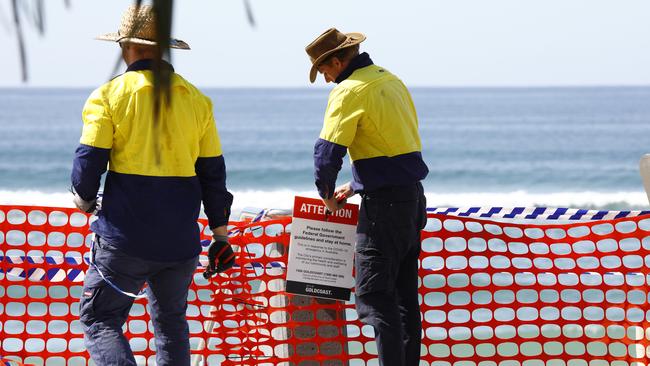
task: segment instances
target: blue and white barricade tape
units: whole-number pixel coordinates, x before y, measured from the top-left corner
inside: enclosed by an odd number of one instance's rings
[[[72,269],[66,270],[59,268],[50,268],[46,270],[41,268],[32,268],[26,271],[21,268],[8,266],[7,270],[0,268],[0,272],[12,277],[26,279],[30,281],[41,281],[60,282],[66,280],[74,282],[82,282],[85,276],[85,272],[78,269]],[[67,263],[73,265],[79,265],[83,263],[90,265],[95,265],[91,262],[90,253],[85,253],[83,257],[77,256],[53,256],[31,255],[0,255],[0,262],[5,262],[10,264],[21,265],[26,263],[31,264],[42,264],[46,263],[52,265]],[[260,222],[266,214],[268,210],[264,209],[259,212],[251,222]],[[277,262],[272,262],[268,264],[267,268],[285,268],[284,264]],[[260,263],[253,263],[243,267],[249,269],[263,268],[265,266]],[[228,235],[232,237],[240,234],[241,232],[237,227],[229,231]],[[206,268],[207,264],[207,258],[201,258],[197,268]],[[210,240],[203,240],[201,243],[202,247],[206,247],[210,245]],[[103,279],[107,280],[102,273],[98,270]],[[116,287],[117,291],[124,293],[125,292]],[[145,297],[141,295],[133,295],[136,296]],[[128,297],[134,294],[127,294]],[[92,242],[94,244],[94,236]],[[235,265],[235,269],[239,266]]]
[[[46,269],[40,268],[31,268],[26,271],[22,268],[16,267],[12,267],[11,264],[18,265],[23,265],[24,263],[35,264],[44,264],[44,259],[50,264],[63,264],[63,257],[54,257],[50,256],[46,257],[38,256],[0,256],[0,262],[4,261],[9,264],[5,269],[0,268],[0,273],[6,273],[7,276],[24,279],[35,282],[45,281],[54,282],[68,281],[77,283],[82,282],[85,276],[85,271],[78,269],[63,269],[54,267]],[[286,265],[281,262],[270,262],[265,265],[258,262],[253,262],[248,264],[244,265],[244,269],[250,270],[261,269],[286,269]],[[81,258],[77,257],[65,257],[65,262],[73,264],[81,264]],[[201,258],[197,268],[204,269],[207,264],[207,258]],[[89,265],[89,259],[86,255],[83,261]],[[236,270],[240,267],[236,265],[232,268]]]
[[[0,365],[3,366],[23,366],[24,364],[16,360],[5,358],[4,357],[0,355]]]
[[[427,213],[439,214],[462,217],[496,219],[538,220],[578,221],[579,220],[585,221],[606,220],[646,215],[650,214],[650,211],[621,211],[593,210],[566,208],[528,207],[516,207],[512,208],[496,207],[441,207],[427,208]]]
[[[104,281],[112,288],[116,291],[126,296],[131,297],[135,299],[146,298],[147,296],[143,289],[137,294],[126,291],[123,290],[109,279],[104,274],[99,267],[95,264],[94,259],[94,248],[96,241],[94,234],[91,242],[89,263],[97,272]]]
[[[65,269],[53,267],[45,269],[43,268],[31,268],[27,270],[21,268],[25,263],[30,264],[42,264],[59,265],[64,263],[75,265],[90,264],[90,258],[87,253],[83,258],[76,256],[44,256],[32,255],[26,256],[10,255],[4,256],[0,255],[0,263],[5,262],[4,268],[0,268],[0,273],[4,273],[8,276],[24,279],[35,282],[43,281],[56,282],[68,281],[77,283],[83,281],[85,276],[85,271],[80,269]],[[270,262],[265,265],[258,262],[254,262],[244,265],[245,270],[267,269],[286,269],[286,265],[281,262]],[[204,269],[208,263],[208,258],[202,255],[197,268]],[[233,269],[237,270],[240,267],[236,264]]]
[[[618,211],[536,207],[516,207],[512,208],[498,207],[435,207],[426,209],[430,213],[462,217],[493,219],[539,220],[575,221],[606,220],[635,217],[645,215],[650,215],[650,210],[642,211]],[[31,268],[26,271],[22,268],[9,266],[0,269],[0,273],[5,273],[9,276],[27,279],[31,281],[43,281],[60,282],[66,280],[74,282],[82,282],[84,277],[84,271],[77,269],[63,269],[54,267],[48,268]],[[26,255],[0,255],[0,262],[17,265],[34,264],[60,265],[65,263],[73,265],[90,264],[90,257],[88,253],[83,256],[60,256]],[[270,262],[266,265],[256,262],[244,265],[244,269],[286,269],[286,264],[279,262]],[[261,210],[251,222],[257,222],[263,219],[267,210]],[[205,268],[208,260],[202,256],[199,263],[198,268]],[[235,236],[240,234],[240,230],[236,228],[229,232],[229,236]],[[205,247],[210,245],[210,240],[204,240],[201,244]],[[235,269],[239,268],[236,264]]]

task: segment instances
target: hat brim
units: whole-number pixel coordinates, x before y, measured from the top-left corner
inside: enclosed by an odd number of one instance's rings
[[[310,82],[314,83],[316,79],[318,71],[318,66],[328,57],[333,53],[346,48],[357,45],[366,40],[366,36],[361,33],[352,32],[354,33],[346,33],[347,40],[335,48],[324,53],[312,62],[312,66],[310,72]]]
[[[119,43],[126,42],[136,44],[152,46],[156,46],[157,42],[145,39],[134,37],[126,37],[122,36],[117,33],[108,33],[99,36],[95,38],[97,40],[119,42]],[[185,42],[181,40],[172,38],[170,40],[170,48],[179,49],[189,50],[190,46]]]

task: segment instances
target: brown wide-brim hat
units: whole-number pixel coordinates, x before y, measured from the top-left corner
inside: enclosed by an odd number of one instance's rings
[[[129,43],[152,46],[156,46],[156,25],[155,16],[152,6],[148,5],[141,5],[139,6],[131,5],[125,12],[122,17],[119,30],[115,33],[109,33],[98,36],[94,39],[100,40],[117,42],[122,43]],[[181,49],[190,49],[189,45],[180,39],[170,38],[170,48]]]
[[[343,33],[334,28],[330,28],[324,32],[306,47],[305,50],[309,56],[312,63],[312,66],[310,72],[310,81],[312,84],[315,80],[318,72],[318,66],[329,56],[333,53],[346,48],[359,44],[365,40],[366,36],[361,33]]]

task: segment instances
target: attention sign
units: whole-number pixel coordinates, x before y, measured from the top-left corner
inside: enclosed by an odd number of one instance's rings
[[[321,200],[317,199],[301,197],[295,197],[287,271],[287,292],[302,295],[341,300],[349,300],[354,281],[352,274],[358,212],[358,206],[349,204],[340,210],[334,213],[329,212]]]

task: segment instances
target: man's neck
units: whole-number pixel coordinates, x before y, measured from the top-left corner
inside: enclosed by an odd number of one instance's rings
[[[348,64],[344,69],[337,77],[335,81],[337,84],[340,83],[346,79],[356,70],[373,64],[373,63],[368,54],[364,52],[351,59]]]
[[[128,67],[135,63],[140,61],[149,60],[153,59],[154,58],[141,57],[137,57],[139,58],[134,58],[129,61],[131,62],[126,62]]]
[[[127,69],[127,72],[130,71],[153,70],[154,66],[154,59],[148,59],[144,58],[136,61],[130,64]],[[169,68],[171,72],[175,72],[173,66],[166,61],[161,59],[161,68]]]

